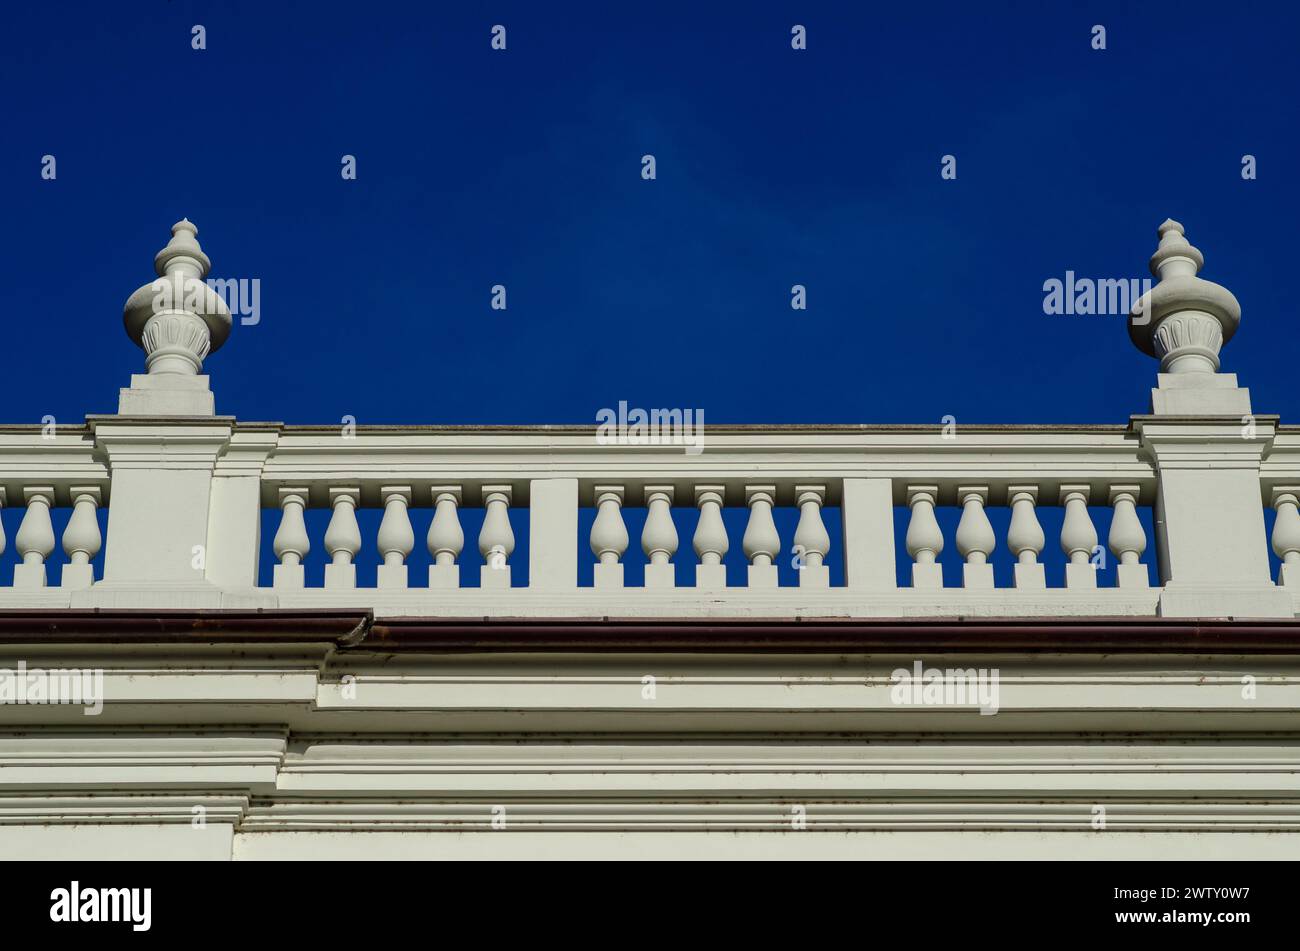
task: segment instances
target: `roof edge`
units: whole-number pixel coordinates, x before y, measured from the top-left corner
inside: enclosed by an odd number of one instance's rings
[[[215,644],[281,644],[329,642],[346,651],[414,654],[541,653],[829,654],[884,653],[895,655],[1020,653],[1025,654],[1259,654],[1300,656],[1300,619],[1068,617],[996,618],[658,618],[457,618],[389,617],[376,620],[369,610],[279,610],[0,609],[0,645]]]

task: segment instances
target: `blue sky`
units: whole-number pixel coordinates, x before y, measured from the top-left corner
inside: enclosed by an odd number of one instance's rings
[[[0,16],[0,170],[6,422],[72,421],[116,409],[117,391],[144,362],[121,329],[121,303],[152,276],[152,259],[181,215],[195,220],[217,277],[261,280],[260,323],[240,327],[208,365],[221,414],[305,423],[592,423],[602,406],[698,407],[708,422],[1054,422],[1121,423],[1146,409],[1157,366],[1130,344],[1121,318],[1044,315],[1043,281],[1062,277],[1143,278],[1161,220],[1177,217],[1208,259],[1204,276],[1234,291],[1245,315],[1223,361],[1251,389],[1256,411],[1291,418],[1295,356],[1291,296],[1297,200],[1297,11],[1293,4],[947,3],[878,6],[854,3],[175,3],[6,5]],[[807,286],[808,310],[790,309],[791,285]],[[490,309],[492,285],[507,286],[508,309]],[[507,50],[490,49],[492,25],[507,26]],[[807,50],[791,50],[791,25],[807,27]],[[340,177],[342,155],[357,157],[356,181]],[[641,156],[656,156],[657,179],[641,179]],[[57,179],[41,179],[42,155],[56,156]],[[940,178],[943,155],[956,156],[957,179]],[[1258,179],[1242,180],[1244,154],[1256,156]],[[191,49],[192,25],[205,26],[207,49]],[[1093,25],[1106,27],[1106,50],[1091,48]]]
[[[120,328],[121,306],[182,214],[197,222],[217,276],[261,279],[261,323],[239,327],[209,365],[220,413],[291,422],[591,422],[605,405],[701,407],[708,422],[938,422],[1120,422],[1145,408],[1156,365],[1130,345],[1120,318],[1044,316],[1042,282],[1055,276],[1144,277],[1158,222],[1174,215],[1207,257],[1206,277],[1226,284],[1243,303],[1243,329],[1224,354],[1265,413],[1291,411],[1293,301],[1283,295],[1294,252],[1298,14],[1280,4],[942,4],[879,7],[845,3],[465,4],[157,3],[6,5],[0,63],[5,319],[6,422],[114,411],[117,390],[143,362]],[[808,287],[808,310],[790,310],[792,284]],[[791,24],[807,26],[808,50],[790,49]],[[507,51],[488,48],[494,23],[507,25]],[[507,286],[508,310],[490,310],[490,287]],[[1259,179],[1241,180],[1241,155],[1257,156]],[[357,156],[357,180],[340,178],[341,155]],[[957,180],[940,179],[941,155],[957,157]],[[57,180],[40,179],[42,155],[56,155]],[[644,153],[657,156],[657,180],[640,179]],[[1090,49],[1090,28],[1107,27],[1107,50]],[[190,49],[194,23],[207,27],[207,50]]]

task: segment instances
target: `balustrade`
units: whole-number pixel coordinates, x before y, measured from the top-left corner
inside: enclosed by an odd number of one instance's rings
[[[1300,431],[1251,410],[1249,392],[1220,369],[1219,351],[1238,330],[1241,309],[1230,291],[1198,276],[1205,262],[1178,222],[1166,220],[1149,264],[1159,283],[1132,309],[1128,336],[1160,364],[1146,412],[1119,426],[711,427],[689,443],[607,442],[585,427],[321,427],[239,422],[217,415],[204,360],[227,341],[233,319],[200,281],[211,266],[191,221],[178,222],[154,265],[160,275],[198,290],[158,312],[152,282],[132,294],[123,313],[128,334],[145,352],[143,369],[120,394],[117,415],[88,417],[84,426],[0,426],[0,605],[58,604],[270,607],[321,602],[420,611],[460,598],[458,610],[500,610],[619,611],[644,596],[645,611],[854,615],[864,612],[1063,611],[1271,617],[1294,616],[1300,589]],[[481,601],[471,604],[461,574],[464,508],[480,509]],[[627,508],[644,508],[642,584],[624,577],[629,547]],[[679,515],[687,526],[694,507],[694,583],[678,590]],[[512,508],[527,513],[527,580],[512,578]],[[263,507],[277,510],[269,588],[260,564]],[[69,509],[57,588],[50,591],[56,506]],[[427,520],[428,580],[411,576],[417,526]],[[729,506],[743,519],[744,575],[729,538]],[[944,586],[945,529],[952,532],[961,574]],[[308,511],[329,512],[316,557],[312,563]],[[1048,551],[1044,524],[1059,516],[1059,555]],[[1264,507],[1275,510],[1271,541],[1279,569],[1273,582]],[[578,539],[579,506],[595,509],[589,537]],[[358,564],[377,558],[373,586],[358,581]],[[1092,514],[1110,508],[1105,548]],[[901,552],[895,542],[895,516],[907,523]],[[825,516],[839,509],[835,546]],[[589,559],[593,589],[579,589]]]
[[[566,544],[590,549],[593,592],[696,592],[733,598],[746,589],[758,593],[796,588],[811,597],[869,590],[948,598],[948,591],[1010,592],[1096,591],[1101,568],[1108,587],[1137,594],[1152,586],[1143,506],[1153,503],[1159,477],[1129,444],[1075,479],[1022,481],[1035,466],[1023,462],[1026,448],[964,468],[985,477],[979,481],[956,478],[943,463],[926,472],[913,460],[906,471],[842,477],[811,449],[812,467],[789,466],[770,482],[744,478],[753,467],[742,462],[720,467],[683,454],[671,465],[672,481],[648,479],[631,460],[618,482],[585,476],[575,463],[572,493],[595,511],[587,538],[528,537],[531,564],[559,557]],[[314,464],[299,471],[310,478],[263,481],[263,492],[280,509],[272,546],[275,558],[268,591],[290,594],[320,587],[339,596],[367,587],[377,591],[462,591],[463,508],[467,495],[481,512],[479,588],[505,591],[514,587],[510,567],[517,543],[509,512],[517,501],[528,510],[530,478],[441,481],[428,477],[394,484],[346,464],[323,480]],[[86,591],[97,587],[93,565],[105,543],[98,514],[105,498],[104,486],[61,481],[18,483],[0,469],[0,507],[11,514],[0,526],[0,555],[11,549],[11,591],[61,588]],[[848,495],[848,482],[883,483],[883,492],[856,490],[862,498],[904,506],[906,556],[898,574],[853,581],[847,565],[837,568],[824,510]],[[1279,564],[1277,585],[1300,594],[1300,442],[1296,437],[1296,474],[1289,484],[1273,473],[1266,498],[1276,512],[1271,542]],[[892,517],[888,508],[842,519],[844,551],[894,543],[877,535]],[[632,583],[625,576],[629,540],[627,506],[645,511],[640,543],[645,559],[643,575]],[[692,588],[678,588],[679,535],[686,505],[694,507]],[[1065,563],[1043,564],[1047,538],[1040,518],[1045,494],[1059,507],[1059,545]],[[946,586],[941,562],[946,542],[938,513],[953,510],[960,573]],[[730,508],[744,509],[742,551],[746,570],[728,582],[732,545]],[[409,577],[417,523],[427,530],[428,580]],[[61,540],[66,562],[51,575],[49,561],[59,542],[51,515],[56,501],[72,510]],[[304,458],[301,447],[281,458],[276,448],[293,444],[278,436],[261,467],[262,473]],[[1104,549],[1099,543],[1091,503],[1111,508]],[[323,535],[312,539],[306,516],[308,509],[329,510]],[[368,547],[374,570],[373,581],[358,582],[358,564]],[[359,518],[362,508],[382,514],[368,539]],[[618,473],[611,450],[600,448],[601,472]],[[323,567],[306,565],[315,544],[325,555]],[[921,455],[935,445],[918,432],[912,438]],[[783,540],[776,516],[780,510],[794,527]],[[568,586],[553,590],[581,592],[576,566]],[[596,450],[574,447],[577,463]],[[1005,507],[1003,532],[991,515]],[[1119,471],[1120,479],[1106,480],[1100,468]],[[891,556],[876,556],[876,565],[896,564]],[[567,479],[547,473],[549,486]]]
[[[1049,588],[1046,566],[1039,560],[1047,542],[1038,514],[1039,485],[1018,483],[941,488],[938,484],[907,485],[899,480],[899,493],[910,511],[905,547],[910,559],[910,588],[934,591],[945,588],[940,558],[946,542],[935,511],[940,504],[956,505],[961,510],[955,544],[963,560],[960,587],[977,592],[995,590],[994,557],[999,542],[988,512],[994,501],[1011,509],[1005,544],[1012,557],[1012,588],[1032,592]],[[741,547],[748,563],[744,586],[757,591],[780,588],[778,565],[784,547],[774,517],[780,495],[798,511],[798,521],[789,545],[799,589],[830,589],[830,536],[822,516],[830,494],[828,484],[804,484],[793,480],[785,485],[740,483],[736,493],[749,511]],[[592,587],[601,591],[627,591],[624,560],[630,541],[624,513],[629,491],[625,484],[591,484],[589,495],[595,514],[586,544],[592,555]],[[1096,494],[1090,485],[1066,483],[1055,488],[1064,513],[1059,544],[1067,559],[1057,585],[1069,589],[1096,589],[1098,568],[1104,557],[1087,503]],[[645,559],[643,587],[654,590],[675,590],[679,532],[673,504],[679,494],[676,485],[650,483],[637,491],[646,513],[641,539]],[[703,592],[728,590],[726,563],[730,541],[723,513],[731,491],[726,482],[702,482],[690,488],[699,515],[694,528],[695,589]],[[435,508],[427,533],[430,589],[457,589],[464,536],[459,517],[463,486],[435,484],[414,490]],[[1148,566],[1140,561],[1148,542],[1137,511],[1144,487],[1120,482],[1104,493],[1113,510],[1107,545],[1115,558],[1115,588],[1148,588]],[[412,486],[381,486],[377,493],[383,516],[375,542],[382,560],[377,571],[377,588],[408,588],[406,559],[413,548]],[[479,539],[481,587],[509,588],[509,559],[516,543],[507,513],[514,494],[511,484],[475,486],[485,512]],[[363,544],[355,513],[362,492],[356,487],[332,487],[328,492],[332,514],[324,545],[332,561],[325,566],[325,588],[355,588],[355,557]],[[302,561],[310,547],[302,514],[309,493],[303,488],[280,488],[282,516],[274,547],[278,558],[274,587],[302,587]],[[1300,538],[1294,538],[1300,519],[1289,494],[1279,494],[1275,546],[1287,564],[1300,563]],[[529,539],[554,550],[564,539]]]
[[[51,485],[23,485],[11,493],[5,486],[0,486],[0,516],[12,498],[24,502],[23,512],[13,539],[13,549],[16,559],[12,572],[12,591],[32,591],[55,587],[65,590],[82,590],[90,588],[95,582],[94,561],[102,550],[103,536],[98,515],[104,496],[103,487],[96,485],[70,485],[57,486]],[[72,511],[62,533],[61,546],[66,559],[59,572],[56,585],[52,585],[50,559],[59,543],[52,512],[59,505],[70,507]],[[4,556],[9,544],[9,537],[0,518],[0,556]]]
[[[1097,570],[1102,552],[1087,504],[1092,492],[1089,485],[1064,484],[1058,490],[1064,513],[1059,545],[1067,558],[1063,579],[1065,588],[1086,589],[1097,588]],[[1038,517],[1039,485],[1009,484],[1004,491],[1011,513],[1006,542],[1015,560],[1013,567],[1014,588],[1039,591],[1047,587],[1045,566],[1038,561],[1047,541]],[[996,546],[996,536],[986,510],[990,495],[988,486],[956,487],[954,500],[963,510],[956,534],[957,547],[963,558],[963,587],[988,590],[996,586],[990,557]],[[1148,544],[1137,510],[1141,486],[1120,484],[1109,488],[1109,498],[1113,511],[1108,545],[1116,558],[1116,586],[1129,589],[1149,587],[1148,568],[1139,561]],[[908,486],[907,497],[911,512],[906,545],[912,560],[912,587],[920,589],[944,586],[938,559],[945,543],[935,512],[939,492],[937,486]]]

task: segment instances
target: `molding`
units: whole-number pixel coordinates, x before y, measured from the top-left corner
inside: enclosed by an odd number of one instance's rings
[[[1024,803],[990,803],[880,800],[852,804],[797,796],[792,799],[719,803],[715,801],[622,803],[471,803],[280,803],[250,808],[237,831],[241,833],[322,831],[345,832],[479,832],[494,835],[492,808],[503,807],[509,832],[629,832],[652,833],[691,832],[791,832],[795,805],[802,808],[807,832],[918,831],[968,832],[985,831],[1071,831],[1094,834],[1095,806],[1104,805],[1108,832],[1223,832],[1300,831],[1300,804],[1215,802],[1176,803],[1112,800],[1104,796],[1064,801]]]
[[[51,610],[0,610],[0,646],[15,645],[208,645],[254,643],[261,645],[332,643],[341,651],[420,654],[579,653],[840,654],[977,653],[981,654],[1300,655],[1300,619],[1259,619],[1104,617],[1085,619],[1062,617],[850,618],[788,619],[780,617],[682,619],[670,617],[508,618],[375,617],[363,611],[239,611],[73,610],[58,608]]]
[[[210,734],[137,735],[130,732],[97,731],[73,736],[48,731],[0,737],[0,792],[100,789],[110,793],[132,788],[148,790],[233,788],[246,790],[274,784],[286,747],[285,733],[253,732],[242,735]]]
[[[719,618],[706,621],[647,619],[385,619],[376,621],[360,646],[363,650],[434,652],[574,652],[619,653],[669,652],[814,654],[819,653],[882,653],[1169,654],[1300,654],[1300,619],[1272,621],[1162,618],[1104,618],[1088,621],[1053,617],[1013,619],[917,619],[913,618],[796,620]]]
[[[246,795],[209,793],[186,795],[140,795],[122,796],[109,793],[80,795],[50,794],[19,796],[0,795],[0,826],[110,824],[195,825],[195,807],[202,807],[203,822],[208,825],[221,823],[238,825],[248,809],[249,799]]]

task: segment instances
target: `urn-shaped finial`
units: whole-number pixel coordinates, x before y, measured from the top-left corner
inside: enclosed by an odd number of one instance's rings
[[[1134,304],[1128,319],[1130,337],[1140,350],[1161,360],[1161,372],[1174,373],[1201,372],[1215,373],[1219,368],[1219,351],[1236,331],[1240,321],[1240,304],[1226,288],[1196,276],[1205,263],[1202,253],[1186,239],[1184,226],[1173,219],[1167,219],[1158,227],[1159,245],[1150,260],[1150,271],[1159,282]]]
[[[206,356],[220,347],[228,337],[232,323],[231,313],[222,297],[203,281],[211,269],[211,262],[197,241],[198,228],[186,218],[171,227],[172,237],[154,259],[158,279],[137,289],[124,306],[124,322],[127,333],[146,353],[146,369],[149,374],[198,375]]]

